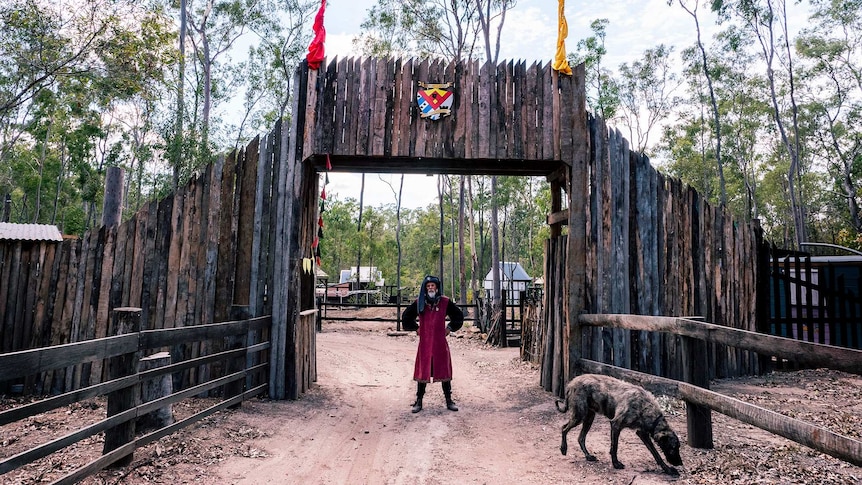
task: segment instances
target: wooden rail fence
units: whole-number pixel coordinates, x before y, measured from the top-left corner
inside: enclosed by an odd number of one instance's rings
[[[268,367],[267,358],[270,342],[259,338],[271,326],[271,317],[267,316],[183,328],[139,330],[141,308],[119,308],[114,310],[113,329],[117,335],[87,341],[15,352],[0,355],[0,383],[28,376],[44,374],[57,369],[105,360],[109,362],[108,380],[72,391],[0,411],[0,427],[83,400],[107,395],[107,415],[104,419],[32,448],[15,451],[15,455],[0,457],[0,476],[96,434],[105,432],[104,454],[53,483],[70,484],[113,463],[129,461],[134,450],[196,422],[222,409],[238,405],[243,401],[267,391]],[[146,414],[188,398],[219,390],[223,400],[209,408],[145,434],[136,434],[135,421]],[[221,364],[228,371],[218,378],[211,372],[203,374],[212,376],[193,386],[175,391],[148,402],[140,402],[140,388],[143,383],[164,376],[212,366]],[[220,342],[221,352],[172,362],[168,365],[143,371],[137,369],[139,357],[181,344],[207,342]],[[10,433],[4,432],[4,437],[11,437]],[[14,445],[4,449],[15,450]]]
[[[667,395],[687,401],[688,440],[691,447],[712,448],[712,426],[710,414],[701,409],[713,410],[789,439],[857,466],[862,466],[862,442],[793,418],[782,415],[709,390],[709,383],[698,382],[699,377],[695,372],[687,373],[687,382],[681,382],[607,364],[591,359],[585,349],[584,357],[576,363],[581,371],[611,375],[641,385],[654,393]],[[862,375],[862,351],[807,342],[721,326],[683,318],[627,315],[590,314],[580,316],[578,322],[585,336],[593,327],[604,327],[634,331],[667,334],[676,338],[693,339],[713,344],[718,344],[813,365]],[[706,364],[706,360],[695,346],[689,346],[683,358],[687,367]],[[587,343],[575,334],[576,344]]]

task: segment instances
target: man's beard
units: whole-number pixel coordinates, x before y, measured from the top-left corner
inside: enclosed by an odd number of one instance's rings
[[[427,295],[428,298],[433,300],[436,296],[436,292],[428,292]]]

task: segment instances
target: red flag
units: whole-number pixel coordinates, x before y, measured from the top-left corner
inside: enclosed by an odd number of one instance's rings
[[[326,32],[323,22],[326,4],[326,0],[322,0],[320,9],[316,15],[313,26],[314,36],[308,48],[307,60],[308,64],[311,69],[318,69],[325,56],[324,51],[324,45]]]
[[[326,191],[325,186],[322,191],[321,198],[321,199],[326,200]]]
[[[326,155],[326,156],[326,169],[331,172],[332,168],[329,154]],[[327,184],[328,182],[328,175],[327,177]]]

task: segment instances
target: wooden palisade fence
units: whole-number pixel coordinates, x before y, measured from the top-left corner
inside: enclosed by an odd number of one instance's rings
[[[18,241],[0,243],[0,345],[2,353],[87,341],[107,337],[109,311],[121,307],[141,307],[141,329],[146,330],[180,328],[226,321],[232,304],[247,305],[253,317],[272,314],[273,262],[280,243],[275,237],[277,191],[272,190],[280,172],[279,155],[283,141],[282,126],[279,122],[273,132],[250,143],[247,147],[206,167],[173,195],[149,203],[120,225],[92,230],[79,239],[67,239],[61,243]],[[18,381],[0,382],[0,393],[9,391],[11,385],[24,383],[24,394],[60,394],[99,383],[105,379],[104,362],[98,360],[21,377]],[[192,342],[170,348],[174,360],[197,357],[221,351],[219,342]],[[223,372],[219,365],[199,369],[191,368],[175,378],[177,388],[195,385]],[[268,338],[269,329],[264,329],[254,338]],[[309,382],[292,384],[300,393]],[[295,352],[300,356],[314,351],[307,348]],[[305,345],[314,344],[307,337]]]
[[[618,131],[606,129],[602,120],[597,118],[589,122],[590,157],[572,180],[586,179],[588,198],[569,207],[583,217],[576,222],[585,226],[583,233],[574,240],[571,226],[568,234],[549,240],[546,247],[545,284],[545,324],[542,332],[542,387],[558,395],[574,372],[570,339],[579,313],[609,313],[672,316],[698,316],[722,326],[755,331],[756,275],[759,231],[757,225],[737,222],[728,213],[712,207],[692,189],[655,171],[645,156],[632,152]],[[585,332],[584,349],[594,360],[675,379],[681,378],[678,341],[663,335],[625,329],[598,328]],[[717,344],[708,347],[710,378],[758,373],[760,363],[755,354]],[[583,273],[580,285],[572,289],[572,274]],[[578,290],[584,296],[572,300]]]
[[[140,330],[141,308],[117,308],[110,330],[111,336],[79,342],[2,354],[0,358],[0,380],[8,380],[105,360],[109,367],[106,380],[0,412],[0,426],[18,421],[80,401],[107,395],[107,417],[29,449],[16,450],[16,454],[0,459],[1,476],[96,434],[105,432],[104,453],[54,483],[75,483],[82,478],[115,462],[128,464],[135,449],[196,422],[219,410],[238,405],[243,401],[266,391],[268,376],[268,365],[262,356],[269,352],[269,341],[256,342],[256,335],[270,327],[271,317],[248,318],[221,323],[166,329]],[[158,429],[137,433],[135,423],[141,417],[185,399],[221,389],[222,399],[209,407],[175,422],[168,422]],[[174,391],[147,402],[141,402],[141,385],[164,376],[212,366],[218,363],[226,369],[225,375],[203,379],[195,385]],[[179,345],[192,343],[218,343],[224,350],[206,355],[175,361],[166,366],[140,371],[138,367],[139,358]]]

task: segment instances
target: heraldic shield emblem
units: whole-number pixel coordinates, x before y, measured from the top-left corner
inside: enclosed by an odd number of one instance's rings
[[[420,117],[437,121],[443,116],[447,116],[451,114],[451,108],[454,100],[453,91],[451,91],[452,83],[434,84],[419,82],[420,88],[417,93],[417,100],[420,110]]]

